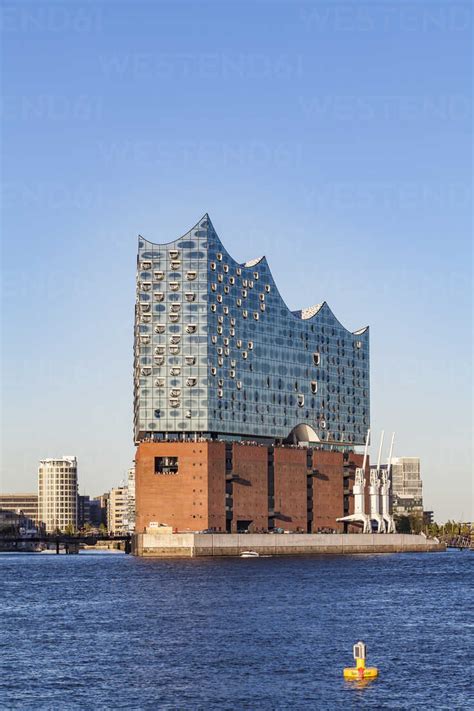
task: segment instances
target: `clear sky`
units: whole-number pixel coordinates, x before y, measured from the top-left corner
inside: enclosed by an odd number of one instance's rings
[[[471,149],[471,3],[445,2],[284,1],[170,2],[127,0],[112,2],[22,2],[2,2],[3,54],[3,299],[2,492],[35,490],[38,458],[74,453],[79,459],[80,492],[96,495],[120,482],[134,457],[132,430],[132,351],[137,233],[153,241],[168,241],[187,231],[207,211],[227,249],[240,262],[265,253],[284,298],[293,310],[325,299],[343,324],[352,330],[370,324],[372,421],[375,445],[381,429],[396,431],[395,456],[421,456],[425,508],[434,509],[436,520],[472,518],[471,319],[470,199],[472,184]]]

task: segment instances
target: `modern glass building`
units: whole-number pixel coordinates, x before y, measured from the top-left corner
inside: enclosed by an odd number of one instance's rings
[[[352,448],[363,443],[370,423],[369,384],[369,328],[351,332],[341,325],[325,302],[294,312],[290,311],[278,291],[265,257],[239,264],[226,251],[206,214],[188,233],[173,242],[158,245],[139,236],[138,245],[134,356],[134,409],[135,441],[204,437],[212,439],[251,439],[257,441],[303,441],[325,446]]]

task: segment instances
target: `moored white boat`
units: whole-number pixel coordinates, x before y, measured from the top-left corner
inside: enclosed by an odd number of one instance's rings
[[[254,558],[259,557],[259,553],[255,551],[243,551],[240,555],[240,557],[247,558]]]

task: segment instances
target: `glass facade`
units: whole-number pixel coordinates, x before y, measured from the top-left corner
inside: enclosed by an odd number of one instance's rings
[[[223,438],[292,439],[348,447],[364,443],[370,421],[369,402],[369,328],[351,333],[342,327],[325,302],[293,313],[289,310],[278,291],[265,258],[239,264],[226,252],[206,214],[194,228],[182,237],[168,244],[153,244],[140,236],[137,265],[137,295],[135,311],[134,383],[135,440],[203,436]]]

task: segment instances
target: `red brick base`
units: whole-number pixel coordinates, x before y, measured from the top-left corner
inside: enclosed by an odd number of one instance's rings
[[[289,531],[316,532],[321,529],[344,530],[336,519],[344,515],[344,479],[349,487],[350,475],[342,453],[286,447],[269,448],[265,446],[206,441],[202,442],[144,442],[138,446],[136,456],[136,532],[141,533],[152,523],[168,525],[179,531],[197,531],[211,529],[224,532],[248,529],[253,532],[268,531],[269,525]],[[177,457],[177,471],[161,471],[157,457]],[[346,497],[353,498],[346,488]],[[354,460],[359,456],[350,454]]]

